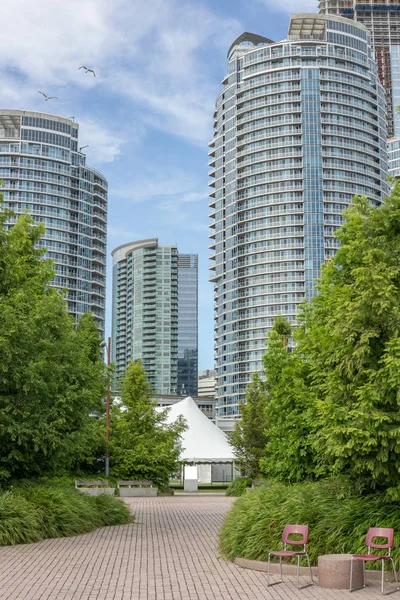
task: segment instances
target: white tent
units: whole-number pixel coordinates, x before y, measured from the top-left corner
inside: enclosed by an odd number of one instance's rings
[[[182,435],[182,439],[183,453],[182,458],[185,462],[206,463],[231,463],[234,459],[232,448],[229,443],[226,434],[214,424],[208,418],[198,407],[191,397],[188,397],[183,400],[169,407],[169,411],[167,419],[168,424],[174,422],[179,416],[183,416],[186,421],[188,428]]]
[[[206,415],[201,411],[191,397],[188,397],[183,400],[169,407],[167,422],[172,423],[180,416],[184,417],[188,427],[182,436],[182,444],[183,450],[181,458],[185,463],[194,463],[198,465],[205,465],[198,468],[199,478],[199,482],[207,483],[211,482],[211,463],[233,463],[235,457],[227,438],[226,434],[210,421]],[[156,410],[163,410],[159,408]]]

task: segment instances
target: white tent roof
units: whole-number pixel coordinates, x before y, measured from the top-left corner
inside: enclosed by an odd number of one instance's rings
[[[167,419],[167,423],[173,423],[179,416],[183,416],[186,421],[188,428],[182,435],[182,442],[183,452],[181,458],[186,462],[209,463],[223,463],[232,462],[234,459],[232,448],[228,442],[226,434],[210,421],[206,415],[201,411],[191,397],[188,397],[183,400],[169,407],[169,411]],[[159,408],[156,410],[164,410]]]

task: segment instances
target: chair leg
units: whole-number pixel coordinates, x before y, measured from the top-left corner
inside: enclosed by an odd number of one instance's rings
[[[365,577],[365,561],[362,561],[363,569],[363,588],[367,587],[366,586]]]
[[[300,557],[298,554],[297,559],[297,569],[296,582],[297,588],[299,585],[299,575],[300,561]]]
[[[313,578],[312,569],[310,561],[308,554],[306,554],[307,559],[310,572],[310,577],[312,585],[314,582],[313,583]]]
[[[384,560],[382,560],[382,569],[381,586],[381,593],[384,594]]]
[[[272,586],[279,584],[283,582],[282,567],[282,557],[280,557],[280,581],[276,581],[271,583],[270,578],[270,571],[271,557],[271,553],[268,553],[267,573],[267,587]]]
[[[397,590],[399,590],[399,588],[397,574],[395,567],[395,564],[393,558],[391,557],[390,559],[392,564],[394,576],[395,577],[396,585]]]

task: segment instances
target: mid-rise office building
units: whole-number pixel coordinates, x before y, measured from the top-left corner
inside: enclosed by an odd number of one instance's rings
[[[176,246],[161,246],[155,238],[125,244],[113,250],[112,347],[112,360],[116,365],[116,378],[117,384],[130,361],[142,360],[150,382],[156,394],[176,395],[179,387],[190,386],[191,360],[196,366],[196,380],[197,378],[197,255],[180,255]],[[184,359],[189,362],[181,371],[185,378],[180,385],[179,372],[179,351]],[[193,300],[195,311],[191,304]]]
[[[385,89],[388,106],[388,132],[389,138],[400,133],[395,131],[396,108],[400,102],[399,85],[400,73],[399,66],[400,26],[400,0],[319,0],[320,13],[341,15],[366,26],[370,33],[372,46],[375,54],[380,80]]]
[[[103,175],[86,164],[86,156],[79,150],[78,124],[70,119],[43,113],[19,110],[0,110],[0,178],[5,184],[1,190],[4,200],[4,206],[13,210],[17,215],[9,221],[11,227],[18,215],[28,212],[37,222],[43,222],[46,229],[40,245],[47,249],[46,256],[54,261],[56,274],[53,285],[65,292],[69,312],[76,319],[84,313],[91,311],[96,319],[100,332],[104,335],[105,311],[106,265],[107,181]]]
[[[223,88],[217,98],[214,116],[214,137],[210,143],[212,243],[212,276],[215,292],[215,365],[217,376],[218,418],[239,417],[239,403],[245,400],[245,391],[253,373],[261,371],[266,337],[276,315],[284,315],[294,324],[299,303],[313,296],[321,265],[333,256],[339,244],[333,233],[342,223],[341,213],[355,194],[366,195],[372,203],[379,204],[388,192],[387,135],[385,94],[372,56],[370,35],[367,27],[339,16],[304,14],[291,16],[287,39],[276,43],[262,36],[246,33],[233,42],[228,52],[228,71],[222,82]]]

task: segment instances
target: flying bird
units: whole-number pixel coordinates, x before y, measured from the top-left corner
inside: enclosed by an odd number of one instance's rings
[[[57,97],[53,96],[48,96],[44,93],[41,91],[37,91],[45,98],[45,102],[46,101],[53,99],[57,99]]]
[[[80,66],[78,70],[83,69],[85,69],[85,73],[93,73],[93,76],[96,77],[95,71],[94,70],[89,68],[85,66]]]

